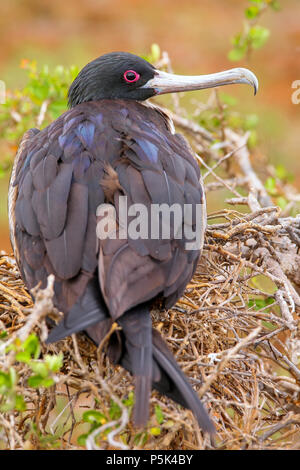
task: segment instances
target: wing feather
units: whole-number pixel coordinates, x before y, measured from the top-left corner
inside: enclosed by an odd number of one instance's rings
[[[185,227],[183,204],[203,204],[202,219],[202,243],[205,226],[205,203],[199,168],[186,141],[174,133],[165,114],[136,102],[102,100],[98,102],[84,103],[67,112],[42,131],[32,130],[25,135],[17,155],[11,180],[9,202],[9,216],[13,248],[25,283],[30,289],[39,283],[45,287],[49,273],[55,274],[54,304],[64,312],[64,320],[51,331],[48,343],[85,329],[96,342],[101,341],[115,319],[124,330],[112,336],[109,346],[110,356],[130,370],[136,377],[136,402],[134,417],[136,424],[145,424],[148,417],[148,405],[151,383],[164,393],[193,410],[200,424],[211,433],[213,428],[196,396],[168,350],[158,335],[151,331],[151,322],[148,303],[160,295],[165,301],[167,307],[172,306],[182,294],[196,267],[201,248],[189,252],[185,246],[185,238],[177,239],[174,234]],[[143,204],[150,215],[153,204],[178,205],[182,210],[180,218],[170,220],[170,237],[164,238],[160,230],[158,238],[151,237],[151,218],[147,216],[148,228],[148,239],[136,239],[125,232],[125,238],[100,240],[96,238],[97,209],[100,204],[111,202],[115,205],[118,224],[122,209],[117,198],[121,195],[126,196],[129,204]],[[103,183],[108,164],[114,177],[114,187],[110,193]],[[158,224],[160,229],[169,222],[161,217]],[[190,227],[195,225],[197,215],[193,211]]]

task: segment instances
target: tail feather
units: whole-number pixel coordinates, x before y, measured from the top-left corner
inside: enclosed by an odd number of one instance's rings
[[[100,322],[108,328],[111,323],[111,320],[107,308],[99,290],[97,277],[93,277],[88,283],[84,293],[73,306],[69,312],[59,324],[53,328],[47,338],[46,343],[50,343],[58,341],[63,338],[79,331],[86,330],[93,325],[95,325]]]
[[[141,427],[146,425],[149,417],[149,402],[152,387],[181,405],[192,410],[201,428],[206,432],[214,434],[215,429],[204,407],[171,353],[158,331],[152,329],[149,304],[142,304],[126,312],[117,321],[123,329],[111,335],[108,346],[108,355],[113,362],[121,365],[135,377],[135,404],[133,412],[133,420],[136,426]],[[109,330],[112,322],[106,306],[102,299],[95,295],[95,283],[91,281],[82,297],[73,307],[64,321],[51,330],[47,342],[53,342],[78,331],[84,330],[93,341],[99,345]]]
[[[203,431],[214,434],[215,428],[203,405],[184,374],[158,331],[152,328],[149,310],[142,305],[124,314],[118,321],[123,330],[112,335],[108,347],[108,355],[113,362],[119,364],[131,373],[135,378],[135,394],[136,400],[133,412],[133,420],[136,426],[145,426],[147,422],[149,413],[149,399],[152,386],[162,394],[167,396],[185,408],[191,409]],[[103,325],[99,323],[86,331],[93,340],[98,345],[104,336]]]
[[[149,403],[152,385],[152,324],[148,305],[142,305],[132,309],[124,314],[118,321],[122,328],[124,336],[124,345],[128,356],[126,360],[135,379],[135,404],[133,412],[133,420],[136,426],[141,427],[146,425],[149,417]]]
[[[215,428],[198,396],[192,388],[187,378],[181,370],[174,357],[163,340],[158,331],[154,330],[152,331],[153,349],[153,356],[159,366],[161,373],[159,380],[154,381],[153,385],[156,389],[192,411],[203,431],[213,434],[215,433]]]

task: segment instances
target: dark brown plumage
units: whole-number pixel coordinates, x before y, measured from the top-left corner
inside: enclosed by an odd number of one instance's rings
[[[11,180],[9,198],[9,214],[12,244],[22,276],[29,289],[40,283],[43,288],[50,273],[55,274],[55,290],[54,303],[65,315],[64,320],[49,333],[48,342],[56,341],[73,333],[84,331],[99,345],[114,320],[123,328],[111,337],[107,352],[113,361],[122,365],[135,376],[136,401],[133,418],[137,425],[145,425],[148,418],[149,397],[152,386],[184,406],[192,410],[204,431],[214,432],[214,427],[198,398],[157,331],[152,331],[150,312],[151,303],[159,296],[164,301],[167,308],[172,306],[182,294],[196,267],[201,250],[186,251],[185,236],[175,239],[176,226],[171,222],[171,239],[136,239],[129,238],[100,240],[96,234],[98,205],[105,203],[113,203],[119,222],[118,196],[127,196],[128,205],[140,203],[150,209],[152,204],[178,204],[183,208],[184,204],[203,204],[202,235],[205,228],[205,204],[199,169],[191,150],[183,137],[174,133],[168,117],[156,107],[150,107],[138,102],[165,90],[156,87],[156,76],[160,74],[152,65],[130,54],[114,53],[89,64],[79,75],[70,89],[69,101],[72,108],[42,131],[35,129],[26,133],[17,154]],[[129,78],[139,77],[140,83],[127,83],[126,71],[130,69]]]

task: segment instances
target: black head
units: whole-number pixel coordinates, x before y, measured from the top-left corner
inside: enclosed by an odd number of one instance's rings
[[[258,87],[258,82],[256,77],[250,70],[243,68],[237,68],[213,74],[196,76],[183,76],[167,73],[156,69],[149,63],[145,60],[133,54],[121,52],[114,52],[102,56],[96,59],[84,67],[73,82],[69,90],[69,106],[72,107],[84,102],[105,99],[128,99],[142,101],[155,95],[183,91],[196,90],[238,83],[244,83],[249,84],[254,87],[255,93]]]
[[[80,72],[70,87],[68,95],[69,99],[69,106],[72,107],[83,102],[104,99],[129,99],[142,101],[154,95],[155,91],[150,88],[142,88],[148,81],[154,77],[156,69],[147,61],[133,54],[122,52],[113,52],[102,56],[87,64]]]

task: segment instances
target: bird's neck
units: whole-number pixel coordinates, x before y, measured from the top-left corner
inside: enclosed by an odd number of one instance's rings
[[[172,134],[175,134],[175,128],[171,114],[167,109],[161,107],[156,104],[155,104],[150,101],[146,100],[146,101],[141,102],[142,105],[149,108],[153,109],[162,115],[166,122],[167,126],[169,130]]]

